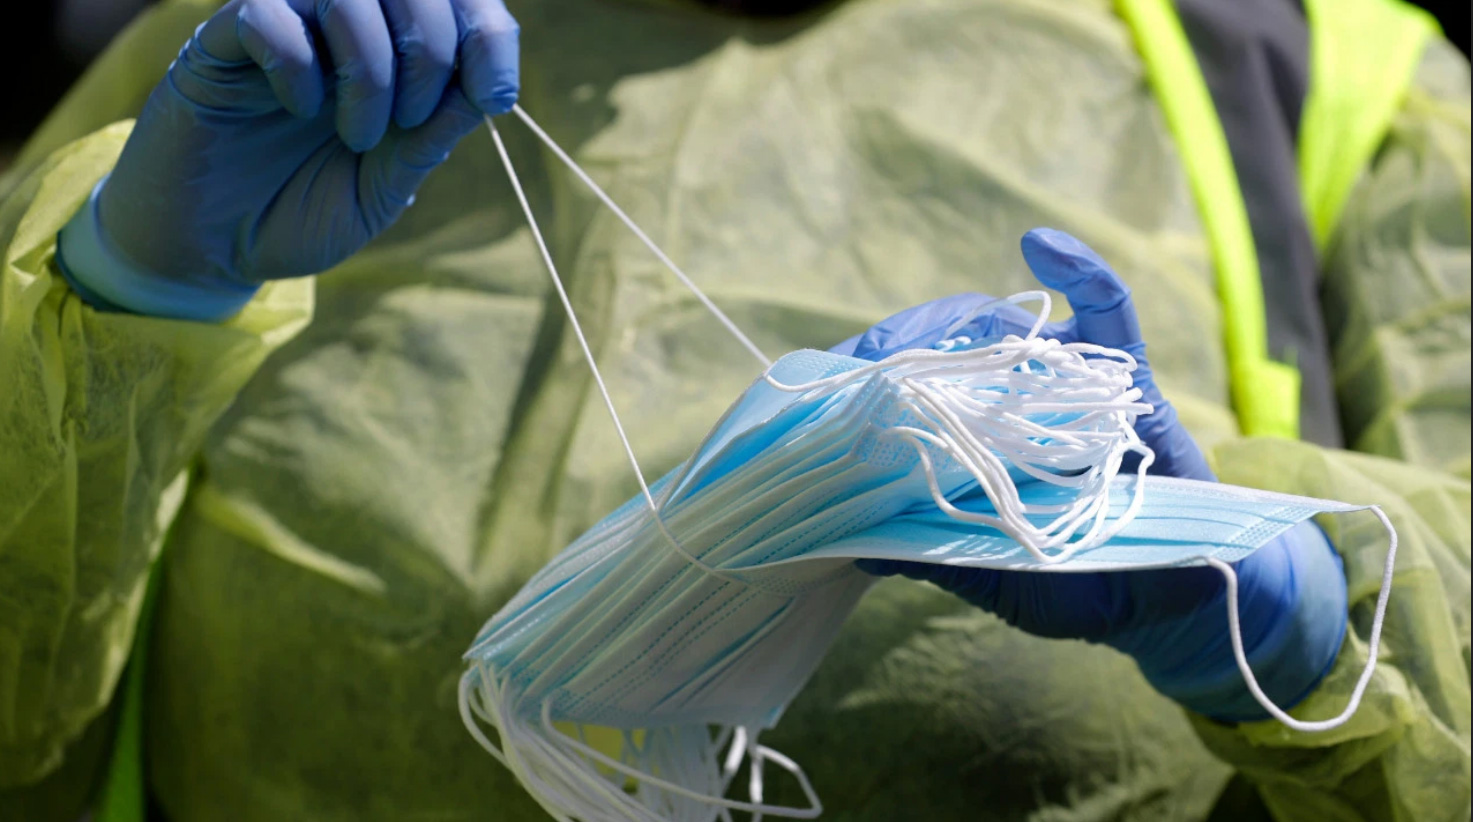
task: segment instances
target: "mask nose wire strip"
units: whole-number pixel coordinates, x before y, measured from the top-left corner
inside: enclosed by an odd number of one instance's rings
[[[676,551],[691,563],[710,574],[746,587],[750,584],[735,576],[711,567],[685,550],[667,529],[634,452],[569,298],[499,132],[490,117],[485,117],[486,124],[526,219],[541,256],[589,367],[650,511],[655,525]]]
[[[767,369],[773,362],[707,296],[549,135],[518,105],[514,105],[512,111],[636,236],[739,342]]]
[[[1226,580],[1226,601],[1230,639],[1236,662],[1247,687],[1258,703],[1272,716],[1288,727],[1302,732],[1319,732],[1332,729],[1344,724],[1355,714],[1376,667],[1381,633],[1394,574],[1394,566],[1398,540],[1395,528],[1387,516],[1379,507],[1372,506],[1367,509],[1378,517],[1389,533],[1389,545],[1368,642],[1368,660],[1345,708],[1338,716],[1322,720],[1300,720],[1293,717],[1279,707],[1263,692],[1252,671],[1244,649],[1238,609],[1238,578],[1232,566],[1217,558],[1206,558],[1207,563],[1221,572]]]

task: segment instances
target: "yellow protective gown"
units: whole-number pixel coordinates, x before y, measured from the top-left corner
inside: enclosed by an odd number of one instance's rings
[[[1133,286],[1160,383],[1228,482],[1385,506],[1404,539],[1379,668],[1357,719],[1331,734],[1297,734],[1271,722],[1228,727],[1190,716],[1151,690],[1128,659],[1106,648],[1030,638],[930,587],[889,579],[872,591],[770,740],[807,767],[833,819],[1201,819],[1271,813],[1280,820],[1467,819],[1469,804],[1469,120],[1467,63],[1436,44],[1383,149],[1348,208],[1326,263],[1326,303],[1354,454],[1292,443],[1234,440],[1213,274],[1192,196],[1124,25],[1095,0],[856,0],[792,22],[738,20],[683,3],[543,0],[511,5],[523,25],[525,104],[766,351],[828,346],[904,306],[967,289],[1003,294],[1032,286],[1015,246],[1025,229],[1049,224],[1075,233],[1113,262]],[[459,655],[482,621],[546,559],[636,490],[485,134],[468,137],[395,228],[317,283],[297,282],[271,286],[231,323],[210,325],[95,313],[71,294],[53,266],[54,235],[113,161],[148,90],[213,2],[172,0],[150,10],[90,71],[32,140],[0,194],[0,819],[73,819],[94,783],[150,560],[168,539],[145,688],[150,785],[169,820],[532,820],[543,814],[465,734],[454,708]],[[638,452],[653,475],[677,463],[756,372],[751,360],[587,193],[509,125],[515,154]],[[1339,708],[1359,670],[1385,543],[1371,518],[1323,522],[1348,565],[1353,625],[1338,663],[1305,710]]]

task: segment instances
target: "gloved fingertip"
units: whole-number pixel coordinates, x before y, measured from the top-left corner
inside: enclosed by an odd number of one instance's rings
[[[1030,230],[1023,235],[1022,243],[1026,249],[1029,244],[1044,247],[1052,247],[1069,250],[1084,247],[1083,243],[1068,233],[1058,229],[1042,226]]]
[[[1020,243],[1022,253],[1031,270],[1044,285],[1067,293],[1068,287],[1087,277],[1107,276],[1113,279],[1114,275],[1107,263],[1095,252],[1081,241],[1066,232],[1050,228],[1035,228],[1024,235]]]
[[[516,102],[520,84],[520,28],[501,2],[496,2],[479,8],[472,13],[463,13],[460,66],[462,84],[471,98],[482,111],[491,116],[507,113]]]
[[[519,94],[519,88],[513,84],[499,84],[493,88],[489,94],[477,100],[477,107],[486,114],[493,117],[509,112],[517,102]]]

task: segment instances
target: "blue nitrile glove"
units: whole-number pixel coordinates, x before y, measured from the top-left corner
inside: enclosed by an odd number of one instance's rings
[[[1029,633],[1048,638],[1076,638],[1109,645],[1132,656],[1153,686],[1189,709],[1227,722],[1268,718],[1244,684],[1233,657],[1227,626],[1224,579],[1209,567],[1104,573],[1007,572],[894,561],[862,560],[858,567],[880,576],[897,574],[934,583]],[[1342,562],[1319,527],[1307,521],[1236,565],[1244,647],[1263,691],[1279,706],[1289,708],[1306,698],[1333,665],[1347,626],[1347,596]],[[1070,234],[1038,228],[1023,237],[1022,253],[1039,282],[1064,294],[1075,312],[1071,320],[1049,324],[1040,335],[1125,349],[1139,360],[1134,382],[1156,411],[1137,420],[1136,432],[1158,455],[1149,473],[1215,481],[1202,454],[1154,383],[1129,290],[1101,258]],[[931,347],[945,337],[966,336],[975,339],[1028,332],[1034,319],[1019,307],[1004,305],[953,330],[952,325],[992,298],[971,294],[934,301],[898,314],[833,350],[874,361],[900,350]]]
[[[518,29],[501,0],[232,0],[198,29],[147,102],[114,170],[60,234],[58,257],[65,276],[83,298],[100,307],[175,318],[218,320],[237,312],[266,280],[318,273],[345,259],[390,225],[411,202],[419,184],[486,115],[509,111],[518,93]]]

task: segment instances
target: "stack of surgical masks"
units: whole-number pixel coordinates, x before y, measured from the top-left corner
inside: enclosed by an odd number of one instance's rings
[[[853,566],[858,557],[1031,571],[1069,572],[1213,564],[1233,582],[1231,564],[1311,515],[1356,507],[1207,483],[1145,476],[1152,455],[1133,432],[1135,418],[1151,411],[1131,384],[1135,361],[1124,352],[1036,337],[1048,313],[1045,294],[1019,295],[1046,302],[1038,324],[1027,337],[947,341],[934,350],[906,351],[874,363],[813,350],[780,358],[745,392],[683,465],[619,508],[558,555],[485,625],[468,652],[459,705],[468,730],[559,820],[730,820],[732,811],[812,819],[820,802],[797,764],[757,742],[811,675],[871,579]],[[768,762],[793,775],[809,801],[803,809],[764,805],[764,773]],[[1230,615],[1240,668],[1265,707],[1242,652],[1233,610]],[[726,796],[745,761],[746,799]]]

